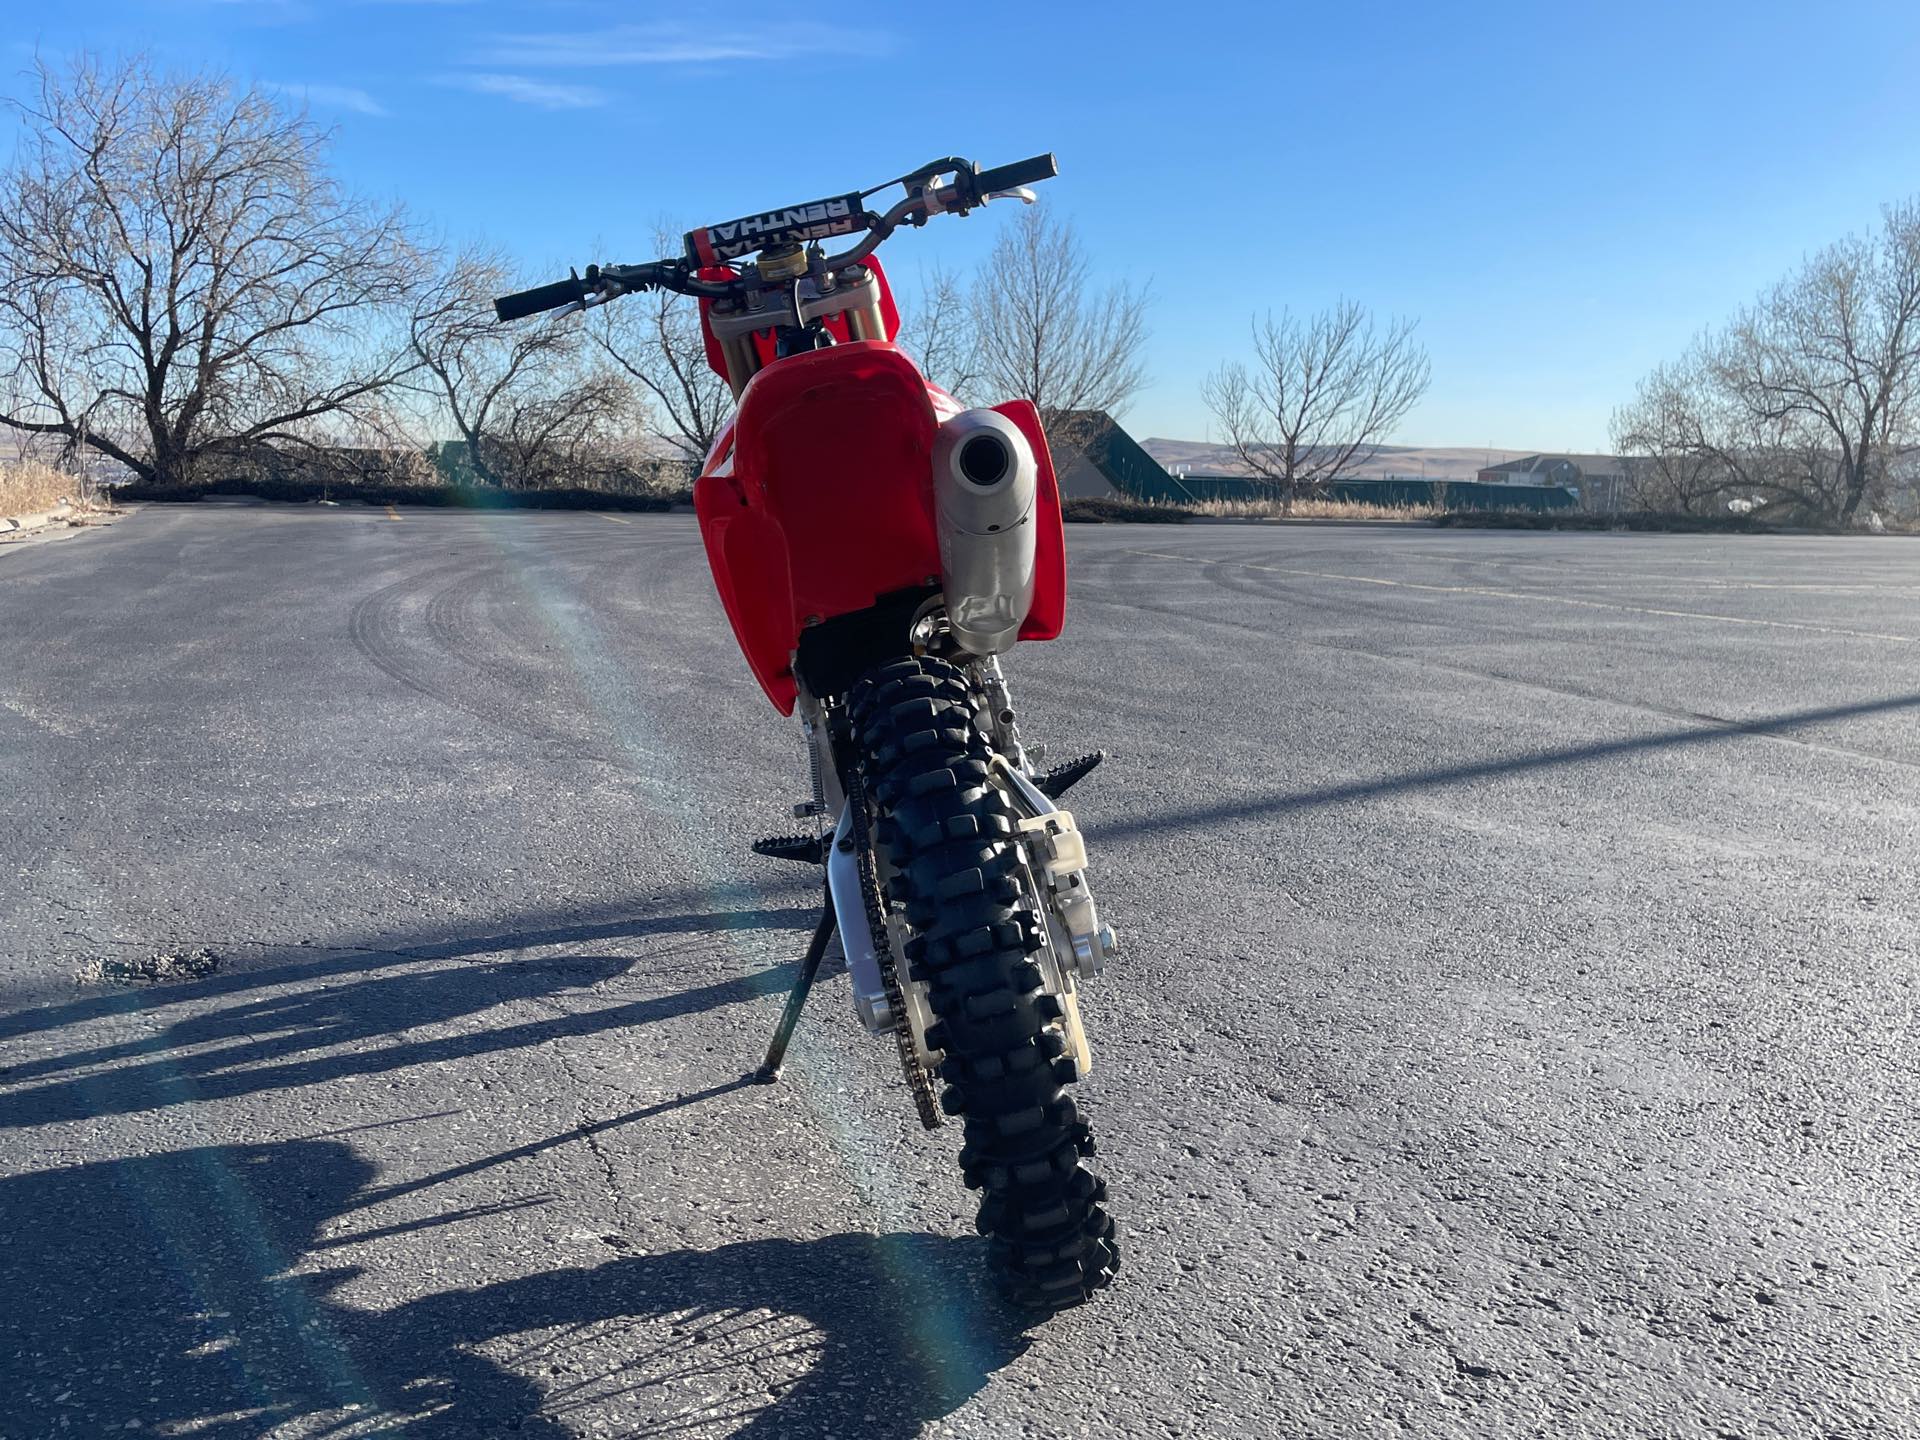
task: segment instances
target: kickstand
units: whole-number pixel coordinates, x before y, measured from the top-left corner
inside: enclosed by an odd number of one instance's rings
[[[756,1083],[771,1084],[778,1078],[788,1046],[836,925],[830,894],[826,899],[823,910],[763,1062],[751,1077]]]

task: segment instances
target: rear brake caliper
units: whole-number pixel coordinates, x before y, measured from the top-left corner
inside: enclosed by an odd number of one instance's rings
[[[1073,971],[1080,980],[1098,977],[1113,940],[1109,929],[1104,942],[1097,914],[1086,880],[1087,855],[1085,843],[1071,812],[1056,808],[1051,812],[1019,819],[1018,828],[1036,879],[1044,879],[1053,916],[1067,933]]]
[[[997,756],[992,775],[1007,795],[1017,815],[1017,837],[1029,875],[1031,892],[1039,904],[1046,925],[1047,947],[1040,958],[1045,990],[1061,1000],[1060,1028],[1083,1073],[1090,1068],[1090,1055],[1080,1018],[1076,992],[1079,982],[1099,976],[1106,960],[1118,948],[1114,931],[1100,921],[1087,878],[1086,843],[1071,813],[1060,808],[1016,768]]]

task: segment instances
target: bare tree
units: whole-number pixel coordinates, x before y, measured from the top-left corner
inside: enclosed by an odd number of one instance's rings
[[[1428,356],[1414,338],[1415,322],[1396,319],[1378,328],[1369,312],[1355,302],[1343,300],[1328,310],[1301,319],[1286,311],[1253,324],[1254,366],[1233,362],[1213,372],[1203,384],[1203,396],[1242,462],[1257,475],[1279,487],[1288,513],[1302,491],[1323,488],[1368,462],[1429,386]]]
[[[1051,430],[1070,412],[1089,410],[1120,411],[1144,383],[1147,292],[1124,282],[1095,291],[1090,285],[1088,264],[1071,224],[1055,221],[1042,204],[1028,207],[1002,229],[970,296],[979,357],[979,385],[997,394],[1030,399]]]
[[[1624,458],[1633,506],[1645,510],[1694,514],[1723,511],[1729,498],[1755,499],[1759,480],[1742,461],[1747,449],[1734,432],[1731,415],[1717,403],[1710,370],[1698,349],[1677,363],[1659,367],[1641,382],[1632,401],[1615,412],[1610,426],[1614,447]]]
[[[1685,510],[1716,508],[1735,496],[1782,504],[1825,518],[1852,521],[1864,502],[1877,502],[1920,440],[1920,201],[1886,210],[1877,236],[1851,237],[1813,256],[1795,273],[1741,312],[1721,331],[1699,340],[1679,363],[1656,370],[1614,419],[1615,444],[1631,455],[1640,503]]]
[[[915,357],[924,375],[959,400],[968,400],[976,391],[982,367],[980,333],[968,294],[958,277],[941,266],[921,273],[916,294],[903,306],[899,344]]]
[[[734,400],[729,383],[709,365],[697,301],[665,290],[625,297],[588,314],[588,334],[600,349],[644,390],[655,419],[654,432],[667,440],[684,459],[698,466],[706,457],[733,410]],[[672,254],[681,244],[679,233],[662,225],[655,232],[656,254]]]
[[[264,92],[214,76],[163,77],[141,59],[114,67],[84,57],[63,74],[40,66],[37,99],[13,103],[24,133],[16,160],[0,176],[0,372],[8,381],[0,425],[109,455],[149,481],[191,484],[213,462],[312,439],[328,422],[372,401],[410,365],[400,318],[421,262],[403,213],[349,196],[324,169],[325,136],[302,114],[290,113]]]
[[[601,480],[632,458],[633,443],[642,430],[640,399],[626,376],[597,358],[585,329],[565,317],[503,327],[493,317],[490,298],[521,287],[498,254],[472,248],[458,253],[423,292],[411,322],[412,347],[419,366],[419,379],[464,443],[467,465],[481,483],[531,490]]]
[[[1800,271],[1734,320],[1715,357],[1717,377],[1726,390],[1758,423],[1781,426],[1784,439],[1807,453],[1825,452],[1829,462],[1802,477],[1809,503],[1849,522],[1870,490],[1884,483],[1892,458],[1914,442],[1916,385],[1920,378],[1920,200],[1886,209],[1879,234],[1872,238],[1849,237],[1811,258]]]

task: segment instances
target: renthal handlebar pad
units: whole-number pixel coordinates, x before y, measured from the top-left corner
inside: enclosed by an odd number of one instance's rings
[[[699,266],[716,265],[776,245],[800,243],[853,233],[868,228],[863,196],[856,192],[802,205],[785,207],[688,232],[685,237],[687,259]]]
[[[585,298],[586,290],[584,283],[576,276],[565,280],[496,298],[493,302],[497,318],[502,322],[520,319],[544,311],[554,309]]]
[[[975,191],[982,196],[1055,177],[1058,173],[1057,163],[1052,152],[990,169],[976,172],[974,179]]]

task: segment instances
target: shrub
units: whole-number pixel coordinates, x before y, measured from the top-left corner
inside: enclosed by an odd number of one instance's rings
[[[1185,523],[1194,513],[1191,508],[1172,504],[1149,503],[1122,497],[1084,497],[1068,499],[1063,503],[1063,519],[1071,523]]]
[[[685,493],[623,494],[581,487],[523,490],[447,485],[414,486],[395,483],[329,484],[315,480],[281,480],[251,477],[226,479],[207,486],[170,486],[140,480],[114,489],[115,499],[155,503],[187,503],[213,496],[253,496],[271,501],[297,503],[330,500],[345,504],[408,505],[486,509],[589,509],[662,512],[691,498]]]

